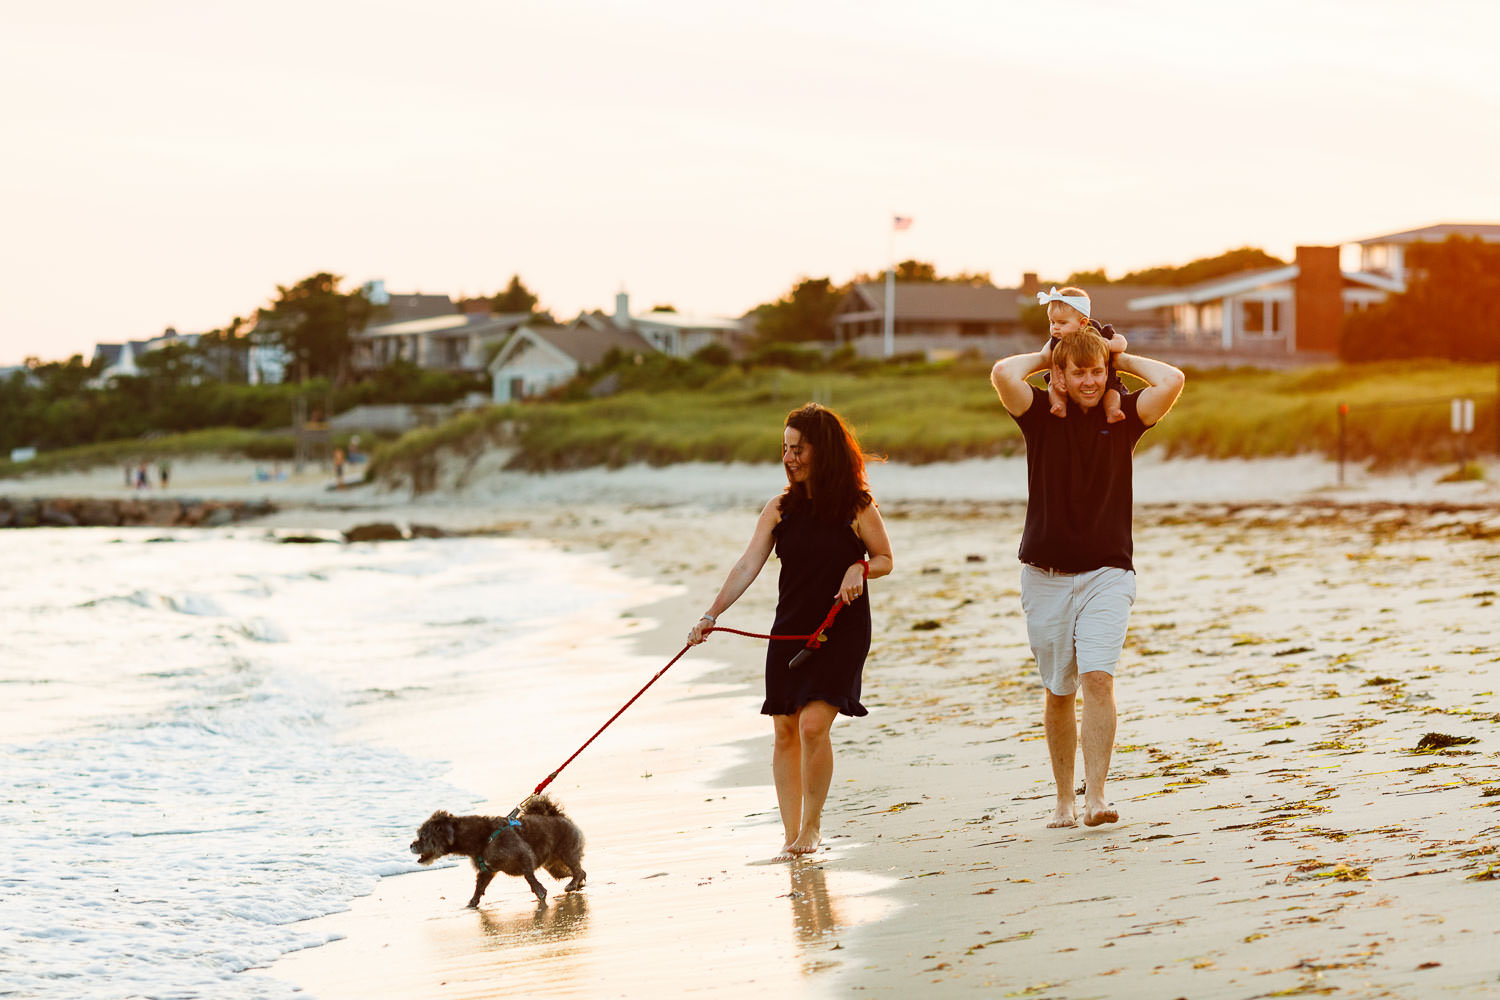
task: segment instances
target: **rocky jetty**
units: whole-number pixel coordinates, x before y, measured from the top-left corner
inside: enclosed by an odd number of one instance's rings
[[[155,527],[218,527],[272,513],[275,507],[267,501],[198,500],[160,497],[115,499],[105,498],[68,498],[0,497],[0,527],[150,526]]]

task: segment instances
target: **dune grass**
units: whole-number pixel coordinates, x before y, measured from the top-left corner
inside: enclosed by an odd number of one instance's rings
[[[439,425],[412,431],[374,449],[368,474],[372,478],[412,481],[420,489],[431,488],[442,454],[473,455],[501,445],[511,450],[510,466],[531,471],[646,463],[660,465],[686,461],[777,461],[783,419],[788,411],[812,399],[834,407],[854,426],[867,452],[914,464],[1017,453],[1023,448],[1017,425],[1004,413],[989,383],[987,362],[955,362],[891,365],[874,370],[814,372],[728,366],[687,386],[665,374],[658,382],[599,399],[560,399],[471,410]],[[1476,400],[1475,432],[1466,446],[1471,456],[1496,449],[1495,367],[1420,360],[1284,370],[1190,369],[1187,390],[1172,412],[1142,442],[1171,456],[1254,458],[1312,452],[1334,457],[1338,449],[1338,406],[1347,403],[1346,458],[1378,466],[1455,461],[1458,447],[1449,429],[1449,400],[1460,395]],[[209,454],[288,459],[292,453],[291,437],[230,429],[214,429],[42,453],[30,463],[0,462],[0,477],[157,458]]]
[[[732,369],[702,388],[626,392],[603,400],[542,402],[508,407],[478,421],[489,427],[505,424],[503,439],[515,447],[512,466],[534,471],[641,462],[660,465],[683,461],[775,461],[785,414],[808,399],[835,407],[855,428],[866,450],[903,462],[919,463],[1017,453],[1022,447],[1019,430],[1002,409],[988,381],[988,365],[970,362],[915,366],[879,373],[817,373]],[[1494,369],[1440,362],[1325,367],[1283,372],[1236,369],[1190,371],[1188,388],[1174,410],[1144,441],[1174,457],[1249,458],[1316,452],[1333,457],[1338,451],[1338,405],[1349,404],[1345,443],[1348,459],[1382,465],[1450,461],[1456,444],[1448,428],[1448,401],[1455,395],[1471,395],[1478,403],[1471,451],[1494,449]],[[444,426],[403,444],[404,450],[425,449],[441,438],[454,441],[458,428]]]

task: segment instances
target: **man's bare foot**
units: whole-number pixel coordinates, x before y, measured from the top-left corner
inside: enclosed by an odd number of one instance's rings
[[[1083,822],[1085,826],[1093,827],[1105,824],[1118,822],[1119,818],[1118,810],[1113,803],[1104,803],[1097,805],[1086,805],[1083,814]]]
[[[1071,803],[1066,805],[1059,803],[1052,817],[1046,825],[1047,829],[1055,829],[1076,827],[1077,823],[1076,807]]]

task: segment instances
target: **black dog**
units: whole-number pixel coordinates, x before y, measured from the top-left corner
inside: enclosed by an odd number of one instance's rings
[[[525,878],[540,903],[545,902],[547,891],[533,873],[541,867],[556,879],[572,876],[564,891],[582,889],[586,876],[580,862],[585,839],[580,830],[547,796],[535,796],[525,804],[517,819],[485,816],[454,816],[444,811],[435,812],[419,829],[410,849],[424,866],[447,854],[470,856],[477,873],[475,889],[467,907],[475,907],[497,872]]]

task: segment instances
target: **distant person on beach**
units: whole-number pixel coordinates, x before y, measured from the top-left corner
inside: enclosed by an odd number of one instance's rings
[[[1125,390],[1113,363],[1113,356],[1124,352],[1128,346],[1127,340],[1108,325],[1102,325],[1091,317],[1092,304],[1090,297],[1081,289],[1070,286],[1060,290],[1053,285],[1049,293],[1037,292],[1038,303],[1046,307],[1050,337],[1042,352],[1050,370],[1047,376],[1050,413],[1060,417],[1066,414],[1067,396],[1062,386],[1062,375],[1051,354],[1061,336],[1090,327],[1104,339],[1110,352],[1108,387],[1103,396],[1104,411],[1107,423],[1116,423],[1126,418],[1120,405]]]
[[[990,377],[1004,407],[1020,426],[1026,443],[1028,500],[1020,547],[1022,604],[1030,643],[1044,687],[1044,725],[1056,788],[1056,809],[1047,827],[1095,826],[1118,821],[1118,811],[1103,793],[1116,731],[1114,673],[1121,655],[1137,587],[1132,558],[1132,455],[1139,438],[1166,415],[1183,390],[1184,374],[1170,364],[1122,353],[1113,359],[1119,370],[1145,381],[1147,388],[1122,398],[1123,421],[1108,424],[1101,402],[1109,377],[1110,350],[1102,336],[1090,328],[1063,333],[1052,350],[1009,357],[994,364]],[[1069,404],[1061,417],[1050,411],[1048,393],[1026,379],[1054,364]],[[1081,818],[1075,802],[1074,767],[1081,736],[1085,773],[1085,801]],[[1083,696],[1081,731],[1075,717],[1075,699],[1081,681]]]
[[[143,460],[138,464],[136,472],[136,489],[146,489],[150,486],[149,479],[149,467],[147,462]]]
[[[342,448],[335,448],[333,454],[333,461],[336,485],[342,488],[344,481],[345,453]]]
[[[164,489],[168,487],[171,470],[171,466],[170,461],[163,459],[158,463],[158,475],[160,487]]]
[[[885,527],[866,480],[864,457],[854,435],[834,412],[811,402],[786,416],[781,454],[789,485],[763,507],[748,545],[704,615],[691,628],[687,641],[696,645],[753,582],[774,548],[781,562],[776,613],[770,635],[810,635],[824,619],[836,599],[845,605],[826,632],[827,640],[803,664],[791,669],[788,662],[806,645],[798,641],[772,640],[768,643],[765,672],[766,696],[761,712],[773,718],[772,770],[785,837],[778,861],[812,853],[819,847],[821,817],[833,774],[832,724],[837,715],[864,716],[868,712],[859,702],[862,668],[870,645],[871,623],[866,580],[890,574],[894,560]]]

